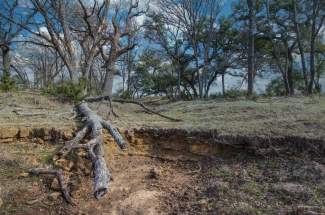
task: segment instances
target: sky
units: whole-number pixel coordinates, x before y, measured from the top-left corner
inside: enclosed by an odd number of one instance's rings
[[[224,5],[224,7],[221,13],[226,16],[230,14],[231,12],[231,5],[235,2],[239,0],[225,0]]]

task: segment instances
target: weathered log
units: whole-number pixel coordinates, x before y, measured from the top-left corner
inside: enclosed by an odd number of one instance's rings
[[[125,149],[127,145],[118,130],[112,125],[108,122],[105,121],[88,107],[87,103],[82,102],[76,106],[76,110],[78,114],[82,117],[85,125],[76,135],[72,140],[66,142],[62,149],[57,153],[61,156],[66,156],[71,150],[79,148],[85,149],[88,153],[89,159],[91,160],[95,177],[94,178],[94,196],[98,199],[104,196],[108,192],[109,184],[111,176],[106,164],[104,156],[104,151],[103,147],[104,143],[103,128],[108,130],[118,145],[121,149]],[[62,194],[65,200],[70,204],[74,204],[70,196],[66,183],[64,182],[64,178],[62,170],[58,170],[39,168],[31,169],[29,173],[38,175],[43,174],[50,174],[56,176],[59,182],[61,189]],[[81,141],[89,134],[90,139],[86,144],[81,144]]]
[[[104,151],[103,147],[104,139],[102,130],[103,128],[107,129],[121,149],[126,149],[126,144],[118,130],[109,123],[105,121],[94,112],[88,107],[87,103],[83,102],[76,106],[76,109],[79,115],[85,119],[85,125],[83,129],[77,133],[76,137],[73,140],[66,142],[65,146],[60,150],[61,154],[67,153],[73,149],[78,148],[83,148],[87,150],[90,159],[93,165],[95,178],[94,179],[94,196],[98,199],[104,196],[108,191],[110,178],[110,174],[105,161],[104,156]],[[80,141],[86,136],[89,131],[91,140],[85,144],[80,144]]]
[[[149,113],[157,115],[161,117],[175,122],[179,122],[183,120],[179,119],[178,119],[171,117],[165,115],[151,109],[146,106],[142,103],[137,101],[132,100],[118,99],[111,99],[110,96],[98,96],[96,97],[90,97],[83,99],[87,102],[96,102],[104,100],[108,100],[110,102],[114,101],[112,102],[124,103],[128,103],[135,104],[141,107],[146,111]]]

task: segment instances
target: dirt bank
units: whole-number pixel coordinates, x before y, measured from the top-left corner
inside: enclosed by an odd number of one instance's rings
[[[12,132],[13,136],[5,138],[10,142],[0,144],[0,149],[3,153],[0,159],[0,214],[149,214],[303,214],[324,212],[325,200],[324,180],[325,176],[324,141],[316,139],[303,139],[295,137],[275,137],[271,138],[221,135],[213,131],[199,132],[176,129],[145,129],[121,130],[129,142],[129,149],[125,152],[119,150],[110,137],[106,136],[105,146],[106,158],[113,176],[109,196],[99,201],[94,199],[92,193],[92,175],[90,165],[82,151],[76,152],[69,161],[59,162],[51,158],[62,145],[63,139],[68,139],[73,135],[73,131],[50,129],[29,129],[25,130],[17,129]],[[54,165],[65,170],[72,196],[78,206],[67,205],[60,195],[53,177],[30,177],[25,173],[30,167]]]

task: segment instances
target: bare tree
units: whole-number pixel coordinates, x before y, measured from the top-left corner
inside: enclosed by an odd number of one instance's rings
[[[19,0],[7,1],[9,0],[3,0],[0,4],[1,9],[0,12],[0,47],[2,55],[3,76],[3,81],[5,81],[4,79],[8,79],[10,75],[10,68],[12,67],[11,62],[11,47],[15,39],[19,36],[22,31],[29,23],[34,15],[34,12],[27,9],[24,10],[27,11],[27,16],[26,13],[22,14],[20,9]],[[12,22],[11,20],[16,21]]]
[[[146,13],[146,10],[142,10],[139,6],[139,0],[131,0],[126,2],[122,1],[117,2],[115,5],[113,16],[112,15],[110,26],[105,33],[105,38],[107,38],[107,41],[104,46],[101,47],[101,55],[105,62],[106,71],[102,88],[103,94],[111,96],[112,95],[113,83],[115,72],[115,64],[118,58],[129,51],[133,49],[136,45],[135,41],[130,42],[123,46],[122,42],[125,38],[134,36],[137,31],[139,31],[139,27],[136,22],[136,18]]]
[[[38,33],[32,32],[46,41],[45,46],[55,49],[67,68],[69,72],[70,79],[74,82],[78,82],[78,77],[81,73],[82,77],[87,78],[94,58],[99,51],[99,47],[103,44],[103,40],[101,32],[104,31],[107,26],[106,21],[108,14],[110,1],[108,0],[101,1],[95,0],[89,7],[89,2],[87,3],[81,0],[76,1],[56,0],[58,1],[31,0],[35,8],[41,16],[42,20],[35,23],[39,29],[44,25],[46,26],[47,34]]]
[[[319,0],[303,1],[296,0],[292,0],[293,8],[293,14],[292,18],[294,23],[296,36],[300,54],[300,59],[304,78],[305,88],[305,93],[312,94],[314,86],[316,70],[315,65],[316,40],[324,26],[325,18],[325,5],[324,1]],[[309,72],[307,68],[306,57],[306,50],[304,42],[305,41],[302,35],[301,28],[301,18],[303,23],[308,24],[312,28],[309,30],[310,34],[308,37],[309,39],[309,45],[307,46],[309,51]]]

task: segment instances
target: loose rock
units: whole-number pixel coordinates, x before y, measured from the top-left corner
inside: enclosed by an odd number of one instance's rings
[[[35,141],[36,144],[43,145],[45,143],[43,139],[39,138],[36,138]]]
[[[52,201],[54,201],[58,199],[61,195],[61,193],[59,192],[54,192],[50,194],[49,193],[48,199]]]
[[[151,169],[150,170],[148,176],[150,179],[158,179],[160,174],[160,171],[156,170],[158,169],[153,168]]]
[[[58,181],[57,178],[54,178],[50,186],[52,190],[59,191],[61,189]]]
[[[73,162],[69,160],[63,159],[59,159],[55,161],[55,164],[63,169],[63,170],[70,171],[73,166]]]
[[[19,174],[19,178],[25,178],[29,176],[29,173],[27,172],[23,172]]]
[[[282,197],[290,199],[293,197],[295,197],[301,199],[308,199],[310,194],[310,190],[309,190],[304,186],[300,184],[292,183],[289,182],[285,183],[280,183],[273,186],[273,191],[278,193],[282,195]]]

